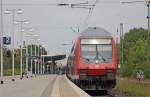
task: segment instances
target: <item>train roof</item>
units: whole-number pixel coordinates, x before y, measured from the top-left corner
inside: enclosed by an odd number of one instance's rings
[[[89,28],[85,30],[80,34],[80,38],[112,38],[111,34],[109,32],[102,28],[98,27],[89,27]]]

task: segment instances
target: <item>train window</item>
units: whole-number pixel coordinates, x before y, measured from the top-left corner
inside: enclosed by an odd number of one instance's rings
[[[112,45],[97,45],[98,50],[97,48],[98,53],[98,57],[105,59],[104,60],[104,62],[109,63],[111,63],[112,59]]]
[[[105,39],[83,39],[81,40],[81,44],[111,44],[111,39],[107,39],[103,38]]]
[[[92,59],[94,55],[95,57],[96,53],[96,50],[95,45],[81,45],[81,50],[82,58],[83,58],[88,61],[88,59]]]
[[[112,61],[112,45],[110,44],[81,44],[81,57],[84,63],[97,63],[95,64],[104,63],[111,63]]]

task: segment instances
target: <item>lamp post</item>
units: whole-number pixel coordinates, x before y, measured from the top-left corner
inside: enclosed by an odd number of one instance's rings
[[[45,64],[44,59],[44,51],[45,53],[44,49],[45,45],[43,45],[42,48],[42,56],[43,54],[42,61],[42,74],[44,74],[44,62]]]
[[[23,72],[22,67],[22,63],[23,59],[22,61],[23,51],[22,53],[23,49],[23,32],[24,32],[23,28],[23,24],[27,24],[30,23],[26,20],[19,20],[21,21],[16,21],[16,23],[20,23],[20,34],[21,32],[20,36],[21,34],[20,39],[21,37],[20,42],[21,43],[20,50],[21,54],[20,59],[20,74],[22,80],[23,77]]]
[[[32,60],[33,52],[32,48],[33,50],[33,44],[31,43],[30,53],[31,61],[30,59],[31,64],[30,68],[31,70],[32,75],[33,73],[33,61]],[[32,34],[31,36],[31,41],[32,39]]]
[[[33,70],[31,69],[33,69],[32,60],[32,45],[34,44],[31,44],[31,49],[30,50],[31,54],[30,52],[31,60],[31,68],[30,66],[31,70],[32,75],[33,74]]]
[[[35,61],[34,59],[35,65],[35,77],[37,73],[37,59],[36,61],[37,55],[37,49],[36,42],[36,38],[35,41]]]
[[[33,74],[33,69],[32,58],[33,54],[32,47],[33,43],[32,45],[32,38],[33,34],[29,34],[31,38],[30,43],[31,41],[30,47],[31,45],[30,50],[30,59],[31,57],[30,64],[31,62],[30,66],[31,74]]]
[[[32,40],[34,42],[35,41],[35,37],[38,36],[32,33],[28,33],[28,34],[31,38],[31,45],[30,51],[31,61],[30,59],[31,65],[30,67],[31,71],[32,75],[33,73],[33,53],[34,43],[32,43]],[[32,32],[34,31],[33,29]]]
[[[33,38],[35,42],[34,45],[34,58],[35,56],[34,65],[34,69],[35,67],[34,72],[36,78],[37,70],[37,44],[36,40],[38,36],[37,33],[36,35],[35,33]]]
[[[33,67],[32,58],[33,54],[32,47],[33,44],[31,44],[31,52],[30,50],[31,54],[30,52],[31,60],[31,72],[33,75]]]
[[[28,73],[29,69],[28,63],[29,61],[29,57],[28,46],[28,42],[30,42],[30,39],[27,39],[27,38],[31,37],[32,34],[30,33],[26,33],[26,72]],[[29,28],[29,30],[28,28],[29,32],[33,32],[34,31],[33,28]],[[30,68],[31,68],[31,67],[30,66]]]
[[[39,62],[40,52],[40,39],[38,39],[38,74],[40,74],[39,70],[40,70],[39,64],[40,66]]]
[[[31,43],[30,54],[31,58],[30,62],[31,60],[31,67],[30,65],[32,75],[33,73],[33,43]],[[35,34],[30,34],[31,38],[31,41],[34,41],[33,36]]]
[[[43,62],[42,53],[42,44],[40,47],[40,74],[42,74],[42,66]]]
[[[14,59],[15,61],[14,56],[14,52],[15,46],[14,48],[15,38],[15,24],[14,26],[15,18],[15,13],[20,14],[22,14],[22,10],[20,9],[5,9],[7,10],[3,13],[8,14],[12,14],[12,77],[15,77],[14,76]],[[16,79],[12,78],[12,81],[16,81],[14,80]]]
[[[25,68],[26,72],[27,74],[28,72],[28,54],[29,56],[28,51],[28,45],[26,40],[26,70]]]
[[[1,13],[1,19],[0,17],[1,23],[0,21],[1,25],[0,23],[1,27],[1,31],[0,29],[1,33],[0,31],[1,35],[1,67],[0,65],[1,69],[1,84],[5,83],[3,81],[3,0],[0,1],[1,5],[0,3],[1,7],[1,11],[0,9]]]

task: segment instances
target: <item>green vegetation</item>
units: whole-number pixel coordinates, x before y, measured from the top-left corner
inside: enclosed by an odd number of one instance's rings
[[[11,50],[5,47],[4,49],[3,47],[3,54],[4,62],[3,60],[4,67],[3,65],[4,71],[4,75],[6,76],[10,76],[12,73],[12,54]],[[15,56],[15,75],[16,75],[20,74],[20,49],[16,49]],[[23,49],[23,56],[24,54],[23,59],[23,68],[25,68],[26,61],[25,57],[27,57],[25,55],[26,51],[27,50]],[[31,52],[31,45],[28,45],[29,60],[31,60],[31,55],[29,54],[31,54],[30,50]],[[35,46],[36,46],[37,51],[38,50],[38,46],[37,45],[32,45],[33,49],[32,47],[33,55],[35,55]],[[47,52],[45,48],[44,49],[44,54],[47,54]],[[30,67],[31,61],[29,61],[28,63],[29,65],[29,69]],[[41,56],[42,51],[41,53],[41,49],[39,53],[40,53]],[[34,71],[34,66],[33,69]],[[42,48],[43,50],[43,47]]]
[[[124,77],[136,77],[136,72],[139,70],[143,70],[144,72],[145,78],[150,78],[150,59],[149,55],[150,57],[150,52],[149,50],[150,46],[149,46],[150,44],[148,40],[148,37],[147,30],[146,30],[142,28],[136,29],[138,28],[135,28],[131,30],[124,35],[123,43],[124,47],[123,52],[123,64],[121,64],[121,67],[119,71],[119,74]],[[120,55],[120,50],[118,50],[118,63],[122,62],[121,61],[121,59],[119,55]],[[118,44],[118,49],[120,49],[120,44]]]
[[[149,93],[150,87],[150,83],[146,83],[142,82],[141,83],[132,79],[120,79],[118,78],[116,89],[120,92],[126,94],[126,95],[130,95],[132,97],[150,97],[150,91]]]

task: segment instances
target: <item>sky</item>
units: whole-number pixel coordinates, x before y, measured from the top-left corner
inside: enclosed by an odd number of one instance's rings
[[[25,30],[23,36],[24,34],[24,39],[28,40],[27,43],[29,44],[33,43],[37,43],[44,44],[46,47],[50,55],[60,54],[65,53],[69,53],[72,46],[72,41],[76,41],[75,40],[79,33],[78,30],[78,26],[80,32],[86,28],[89,27],[95,27],[95,26],[104,28],[105,29],[111,33],[114,38],[120,34],[116,32],[118,27],[119,30],[119,24],[122,23],[124,24],[124,33],[135,27],[140,27],[147,28],[147,9],[145,3],[122,4],[119,2],[123,1],[127,1],[128,0],[97,0],[100,2],[97,2],[95,8],[94,8],[92,13],[88,20],[87,21],[87,17],[89,14],[89,10],[87,9],[76,8],[72,8],[69,6],[58,6],[55,4],[64,3],[74,4],[77,3],[84,3],[88,1],[90,5],[91,4],[92,4],[94,0],[3,0],[3,12],[7,9],[21,9],[23,10],[23,14],[19,15],[20,14],[15,14],[15,20],[23,20],[25,19],[29,21],[29,24],[24,24],[23,27]],[[3,18],[4,26],[4,35],[9,36],[13,35],[12,34],[12,15],[10,14],[3,14],[4,20]],[[16,24],[15,27],[15,46],[18,46],[20,43],[20,24]],[[35,38],[40,38],[40,41],[34,41],[29,37],[25,37],[27,32],[30,33],[38,34],[39,36]],[[33,28],[34,30],[33,32],[29,32],[27,28]],[[69,44],[67,45],[63,45],[61,44]],[[128,1],[133,1],[134,0],[130,0]]]

